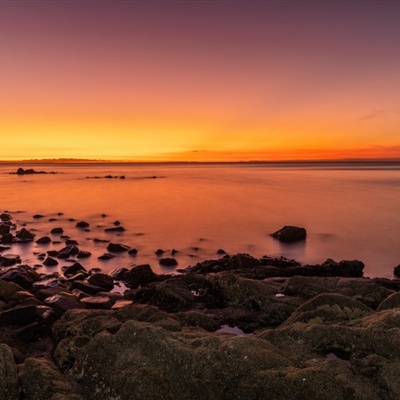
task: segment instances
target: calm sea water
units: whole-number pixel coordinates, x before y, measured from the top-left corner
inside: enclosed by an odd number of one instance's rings
[[[65,234],[79,241],[79,248],[93,252],[92,257],[81,261],[85,267],[100,267],[106,272],[118,267],[129,267],[136,264],[150,263],[155,272],[166,272],[172,269],[160,266],[155,251],[160,248],[166,250],[166,257],[172,248],[178,250],[175,256],[182,268],[208,258],[217,258],[216,251],[221,248],[229,253],[246,252],[258,257],[265,255],[294,258],[303,263],[318,263],[327,259],[358,259],[366,263],[365,276],[392,277],[393,268],[400,263],[400,165],[392,164],[211,164],[83,165],[33,165],[36,170],[60,172],[55,175],[10,175],[18,166],[5,164],[0,166],[0,209],[12,211],[17,224],[26,223],[28,229],[34,229],[37,237],[47,235],[54,226],[64,227]],[[286,225],[304,226],[308,232],[308,239],[301,244],[284,245],[271,238],[269,234]],[[139,249],[136,258],[123,253],[110,261],[98,261],[97,257],[105,252],[107,244],[93,242],[94,238],[107,239],[116,243],[122,243]],[[9,252],[21,254],[24,262],[31,265],[40,263],[33,253],[62,248],[63,244],[39,245],[33,243],[13,245]],[[127,231],[121,234],[103,232],[118,219]],[[80,219],[90,223],[90,232],[77,229],[75,225]],[[86,179],[93,176],[124,175],[127,179]],[[31,218],[37,213],[46,216],[38,221]],[[57,268],[43,267],[43,273]]]

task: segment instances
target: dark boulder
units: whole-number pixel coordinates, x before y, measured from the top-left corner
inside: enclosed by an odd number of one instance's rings
[[[77,280],[72,283],[71,288],[72,289],[77,289],[81,291],[90,295],[95,295],[105,290],[104,289],[103,287],[96,286],[86,282],[84,282]]]
[[[139,251],[135,248],[133,248],[129,250],[128,253],[128,254],[132,256],[136,256],[138,252]]]
[[[40,275],[32,268],[27,265],[20,265],[15,267],[9,268],[0,272],[0,279],[10,282],[12,282],[26,289],[31,288],[33,284],[41,279]]]
[[[72,276],[78,273],[83,272],[86,274],[87,274],[87,272],[85,268],[79,263],[75,263],[65,268],[64,272],[63,272],[65,276]]]
[[[114,282],[112,277],[108,275],[101,273],[91,275],[88,279],[88,282],[93,285],[101,287],[105,290],[108,291],[112,290],[114,286]]]
[[[178,264],[177,260],[174,258],[161,258],[159,261],[160,265],[171,267],[177,266]]]
[[[107,228],[106,227],[105,232],[124,232],[125,230],[125,228],[121,226],[116,226],[118,227]]]
[[[157,276],[151,269],[150,265],[146,264],[142,264],[132,268],[124,274],[124,280],[128,287],[134,289],[140,286],[148,284],[157,280]]]
[[[40,238],[35,242],[38,244],[49,244],[51,242],[51,238],[47,236],[45,236]]]
[[[11,254],[6,254],[2,256],[0,256],[0,265],[4,267],[8,267],[21,263],[21,259],[19,255]]]
[[[46,298],[44,302],[46,305],[51,306],[57,315],[61,315],[65,312],[72,309],[81,308],[85,308],[84,304],[82,304],[78,297],[72,294],[65,292],[62,292]]]
[[[79,248],[74,245],[68,245],[59,251],[57,255],[57,258],[61,259],[65,259],[71,257],[69,256],[77,255],[79,252]]]
[[[80,221],[76,223],[76,227],[79,228],[83,228],[81,229],[87,228],[91,225],[88,222],[84,221]]]
[[[109,253],[105,253],[97,258],[100,260],[107,260],[111,259],[115,257],[115,255]]]
[[[8,233],[3,235],[2,234],[1,241],[4,244],[12,244],[14,239],[14,237],[12,233]]]
[[[64,231],[62,227],[56,227],[52,229],[51,232],[53,234],[62,234]]]
[[[58,261],[51,257],[48,257],[44,260],[43,265],[51,267],[51,266],[55,266],[58,265]]]
[[[95,309],[110,309],[112,306],[112,302],[109,296],[91,296],[89,297],[82,298],[81,302],[88,308]]]
[[[79,250],[78,254],[76,256],[78,259],[87,258],[91,256],[91,252],[83,250]]]
[[[129,251],[130,247],[122,244],[113,243],[109,243],[107,247],[107,250],[111,252],[124,252]]]
[[[393,270],[395,276],[398,277],[400,277],[400,265],[398,265],[394,268],[394,272]]]
[[[274,238],[280,241],[289,243],[299,241],[307,239],[306,238],[307,233],[305,228],[293,226],[284,226],[284,227],[270,235]]]
[[[14,400],[19,398],[19,382],[18,371],[15,363],[13,354],[12,350],[8,345],[1,343],[0,346],[0,400]]]
[[[13,325],[25,325],[37,320],[40,316],[38,312],[38,306],[32,305],[16,307],[5,311],[0,312],[0,326]]]
[[[7,223],[2,222],[1,224],[0,222],[0,235],[2,235],[10,233],[10,230],[11,226]]]
[[[11,214],[7,213],[1,213],[0,216],[0,220],[3,221],[11,221],[12,219],[12,218]]]

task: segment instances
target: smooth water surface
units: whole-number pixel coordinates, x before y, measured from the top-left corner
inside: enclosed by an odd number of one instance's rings
[[[318,263],[327,259],[358,259],[366,263],[365,276],[392,277],[393,268],[400,263],[400,212],[400,165],[391,164],[248,164],[99,164],[93,165],[37,164],[29,166],[37,170],[59,172],[54,174],[13,176],[17,165],[0,165],[0,210],[11,211],[17,224],[25,223],[38,237],[49,234],[52,227],[62,226],[66,235],[79,241],[79,248],[93,252],[92,257],[81,261],[85,267],[99,267],[106,271],[119,267],[129,267],[135,264],[150,263],[155,272],[168,272],[172,269],[160,266],[155,251],[160,248],[166,250],[164,256],[168,256],[171,249],[179,250],[175,255],[181,269],[202,260],[217,257],[216,251],[221,248],[230,254],[244,252],[259,257],[265,255],[294,258],[303,263]],[[268,235],[285,225],[297,225],[307,228],[309,238],[303,243],[283,245]],[[109,261],[98,261],[97,257],[106,251],[106,243],[93,243],[94,238],[107,239],[116,243],[122,243],[139,249],[136,258],[124,253]],[[45,246],[30,244],[14,244],[9,252],[22,254],[23,261],[32,265],[40,263],[31,253],[63,248],[62,243]],[[103,232],[118,219],[127,231],[121,234]],[[90,223],[90,232],[77,229],[75,225],[80,219]],[[88,178],[125,175],[126,179],[88,179]],[[37,213],[45,217],[37,221],[31,217]],[[42,271],[47,272],[53,269],[44,267]],[[58,220],[49,222],[50,217]]]

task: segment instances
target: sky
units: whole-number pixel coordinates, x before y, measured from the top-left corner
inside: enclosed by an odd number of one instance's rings
[[[0,7],[0,160],[63,158],[146,161],[248,161],[381,158],[400,159],[400,1],[334,1],[215,1],[162,1],[2,0]]]

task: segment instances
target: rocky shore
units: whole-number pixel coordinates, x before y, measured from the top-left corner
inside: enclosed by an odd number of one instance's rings
[[[351,399],[392,400],[400,398],[400,280],[363,278],[363,262],[356,260],[336,262],[330,259],[319,265],[302,265],[295,260],[269,257],[256,258],[246,254],[223,255],[221,250],[221,258],[205,261],[171,274],[157,275],[148,264],[115,270],[107,274],[98,269],[87,270],[77,261],[63,268],[63,273],[40,274],[34,267],[22,263],[18,255],[1,254],[0,262],[0,400],[45,400],[218,399],[347,400]],[[5,248],[14,243],[35,240],[34,234],[25,228],[17,229],[9,213],[2,213],[0,228],[0,241]],[[59,262],[85,251],[70,241],[63,249],[45,258]],[[114,290],[123,284],[129,289],[122,293]],[[82,220],[76,227],[86,229]],[[122,246],[117,251],[130,251]],[[236,334],[227,333],[229,326]]]

